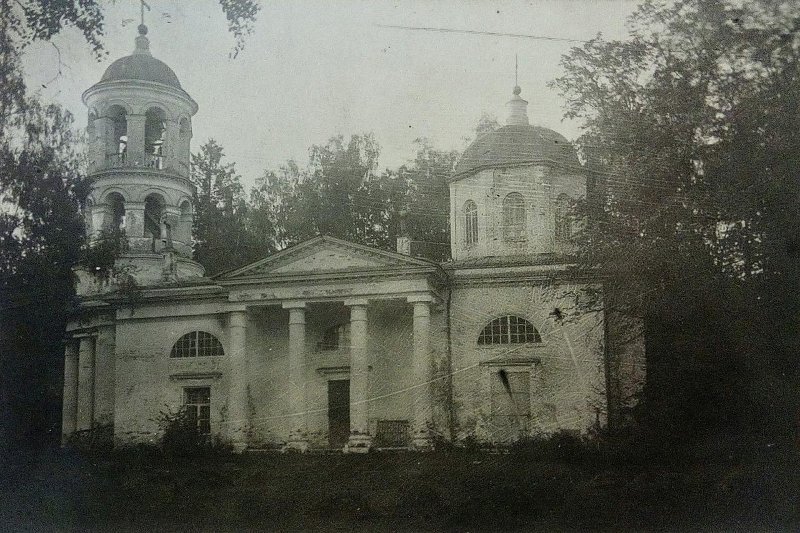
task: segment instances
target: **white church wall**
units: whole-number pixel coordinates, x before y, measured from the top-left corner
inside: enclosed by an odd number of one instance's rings
[[[574,284],[542,285],[514,285],[461,286],[452,291],[452,344],[453,398],[456,417],[456,438],[461,439],[471,436],[487,441],[495,440],[492,430],[490,389],[498,370],[529,372],[531,377],[530,396],[531,425],[529,434],[550,433],[559,430],[586,431],[598,422],[605,422],[605,378],[603,362],[603,322],[600,313],[580,313],[575,307],[576,292],[582,287]],[[478,337],[483,328],[493,319],[505,315],[518,315],[530,321],[540,333],[543,342],[532,344],[508,344],[478,346]],[[551,314],[557,307],[564,318],[558,322]]]
[[[115,439],[120,444],[143,442],[156,443],[160,437],[162,413],[176,413],[184,403],[184,389],[188,387],[209,387],[211,392],[211,433],[224,433],[226,429],[228,386],[228,346],[223,315],[175,316],[159,319],[137,319],[134,311],[133,319],[118,321],[116,330]],[[217,357],[170,358],[171,347],[183,335],[192,331],[205,331],[217,337],[226,351],[226,355]],[[180,315],[181,311],[176,304],[173,314]]]
[[[586,179],[581,173],[569,172],[543,165],[528,165],[496,169],[487,169],[450,183],[451,207],[451,243],[453,258],[457,260],[478,258],[490,256],[561,252],[569,251],[568,247],[556,241],[554,232],[555,204],[560,194],[565,194],[574,201],[586,197]],[[504,240],[503,227],[503,200],[511,193],[521,194],[525,202],[525,225],[524,238],[516,240]],[[464,205],[469,200],[475,202],[478,212],[478,243],[473,245],[466,244]]]

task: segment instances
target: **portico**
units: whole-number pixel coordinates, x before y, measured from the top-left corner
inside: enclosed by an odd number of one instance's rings
[[[317,446],[336,447],[341,443],[331,436],[343,419],[348,423],[348,437],[342,448],[349,452],[364,452],[373,447],[402,445],[425,449],[430,445],[433,410],[431,383],[436,380],[434,355],[430,345],[431,308],[440,298],[438,291],[441,273],[436,265],[409,257],[364,247],[322,236],[246,268],[222,276],[216,281],[227,288],[229,304],[238,309],[230,313],[228,338],[230,355],[229,436],[238,449],[246,446],[248,434],[280,429],[283,434],[284,450],[302,452]],[[273,397],[267,384],[278,380],[283,376],[282,394]],[[324,268],[325,259],[333,260],[330,270]],[[347,403],[340,399],[343,389],[348,394]],[[348,268],[347,261],[358,264],[358,269]],[[271,346],[263,353],[265,343]]]

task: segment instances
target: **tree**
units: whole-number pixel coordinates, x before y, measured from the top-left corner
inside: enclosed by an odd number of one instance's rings
[[[592,40],[563,57],[564,74],[553,82],[567,100],[566,117],[582,120],[585,134],[578,140],[592,172],[593,200],[583,208],[590,221],[580,238],[582,267],[605,275],[607,297],[616,312],[645,319],[649,375],[640,411],[640,420],[661,431],[662,441],[679,445],[710,431],[747,433],[762,430],[767,420],[770,432],[785,433],[794,421],[778,415],[774,406],[782,403],[781,413],[797,413],[797,370],[785,371],[798,342],[791,324],[799,320],[796,295],[798,215],[796,165],[800,139],[794,126],[800,117],[792,100],[797,97],[800,9],[769,0],[751,3],[745,9],[725,0],[683,0],[668,4],[646,1],[631,18],[631,36],[625,41]]]
[[[285,245],[296,243],[318,235],[330,235],[344,239],[387,248],[387,210],[391,208],[388,200],[391,189],[377,172],[378,145],[371,134],[353,135],[346,143],[343,136],[332,137],[325,145],[314,145],[309,150],[309,166],[303,170],[292,160],[277,173],[268,172],[260,179],[251,198],[259,203],[253,207],[261,211],[273,209],[279,242]]]
[[[421,248],[430,249],[431,256],[445,259],[449,257],[450,229],[450,205],[448,180],[452,174],[459,154],[457,151],[441,151],[434,149],[428,139],[418,139],[415,159],[410,165],[401,167],[398,173],[407,180],[408,192],[405,199],[406,223],[408,235],[414,240],[427,245]]]
[[[213,274],[243,265],[262,257],[274,249],[273,232],[262,232],[266,228],[261,227],[259,232],[250,232],[249,211],[245,195],[239,176],[236,172],[234,163],[223,163],[224,150],[213,138],[202,145],[198,153],[192,155],[191,166],[191,178],[196,187],[194,202],[195,213],[194,226],[194,258],[206,268],[208,273]]]

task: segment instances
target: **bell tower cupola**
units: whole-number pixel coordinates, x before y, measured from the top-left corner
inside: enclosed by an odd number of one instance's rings
[[[191,235],[193,221],[192,202],[194,188],[190,180],[190,142],[192,135],[192,118],[199,106],[182,87],[174,71],[151,54],[147,28],[142,21],[138,28],[133,54],[115,60],[107,69],[100,81],[84,92],[82,98],[88,109],[88,153],[91,187],[86,210],[86,225],[90,243],[94,244],[110,235],[122,236],[126,244],[121,260],[135,267],[145,283],[202,275],[202,267],[192,260]]]

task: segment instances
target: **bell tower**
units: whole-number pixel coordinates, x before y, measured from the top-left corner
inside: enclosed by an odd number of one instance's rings
[[[90,245],[112,237],[124,239],[125,245],[118,262],[126,267],[140,286],[204,275],[202,267],[192,260],[191,235],[193,221],[192,200],[194,188],[189,178],[190,144],[192,133],[192,117],[198,110],[197,103],[185,92],[173,70],[151,54],[147,25],[139,24],[133,54],[115,60],[106,70],[100,81],[84,92],[81,98],[88,109],[88,153],[91,188],[86,209],[86,224]]]

